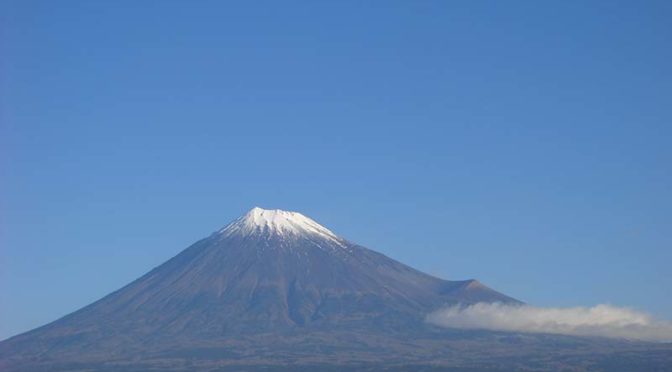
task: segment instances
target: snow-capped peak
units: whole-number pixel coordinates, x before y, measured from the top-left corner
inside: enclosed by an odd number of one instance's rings
[[[237,235],[242,235],[244,236],[263,233],[282,236],[283,237],[307,235],[317,235],[338,242],[342,240],[329,230],[313,220],[297,212],[293,212],[280,210],[268,210],[257,207],[255,207],[246,214],[222,229],[220,233],[226,236]]]

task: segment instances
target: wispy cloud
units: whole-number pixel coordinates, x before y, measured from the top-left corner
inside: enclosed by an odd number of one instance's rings
[[[550,333],[583,336],[595,336],[644,340],[651,341],[672,341],[672,322],[653,318],[651,315],[630,309],[608,305],[599,305],[591,307],[552,308],[538,307],[523,305],[509,305],[498,303],[479,303],[469,306],[456,306],[436,311],[427,317],[428,322],[444,327],[468,329],[482,329],[504,331],[542,333]]]

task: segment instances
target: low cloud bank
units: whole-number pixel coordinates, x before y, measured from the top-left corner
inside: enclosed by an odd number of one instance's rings
[[[470,306],[456,306],[436,311],[427,316],[427,321],[433,324],[450,328],[495,330],[502,331],[541,333],[549,333],[580,336],[595,336],[653,341],[672,341],[672,322],[656,319],[645,313],[626,308],[604,305],[599,305],[591,307],[553,308],[536,307],[525,305],[509,305],[498,303],[478,303]]]

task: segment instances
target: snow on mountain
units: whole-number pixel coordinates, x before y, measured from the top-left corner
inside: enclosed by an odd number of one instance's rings
[[[232,235],[246,236],[263,234],[274,235],[282,237],[295,237],[309,235],[315,235],[339,243],[343,240],[328,229],[301,213],[281,210],[277,209],[273,210],[268,210],[257,207],[255,207],[246,214],[220,230],[218,233],[224,236],[234,236]]]

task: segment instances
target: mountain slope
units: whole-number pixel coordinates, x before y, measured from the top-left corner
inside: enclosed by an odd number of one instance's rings
[[[378,253],[344,240],[314,221],[298,213],[256,208],[223,229],[197,242],[176,256],[125,287],[84,308],[45,326],[0,343],[0,360],[35,358],[46,360],[102,360],[142,355],[150,347],[157,352],[195,345],[216,345],[234,339],[272,333],[355,331],[359,334],[373,333],[420,332],[428,327],[423,320],[426,314],[443,305],[484,301],[518,302],[473,280],[447,281],[425,274]]]

